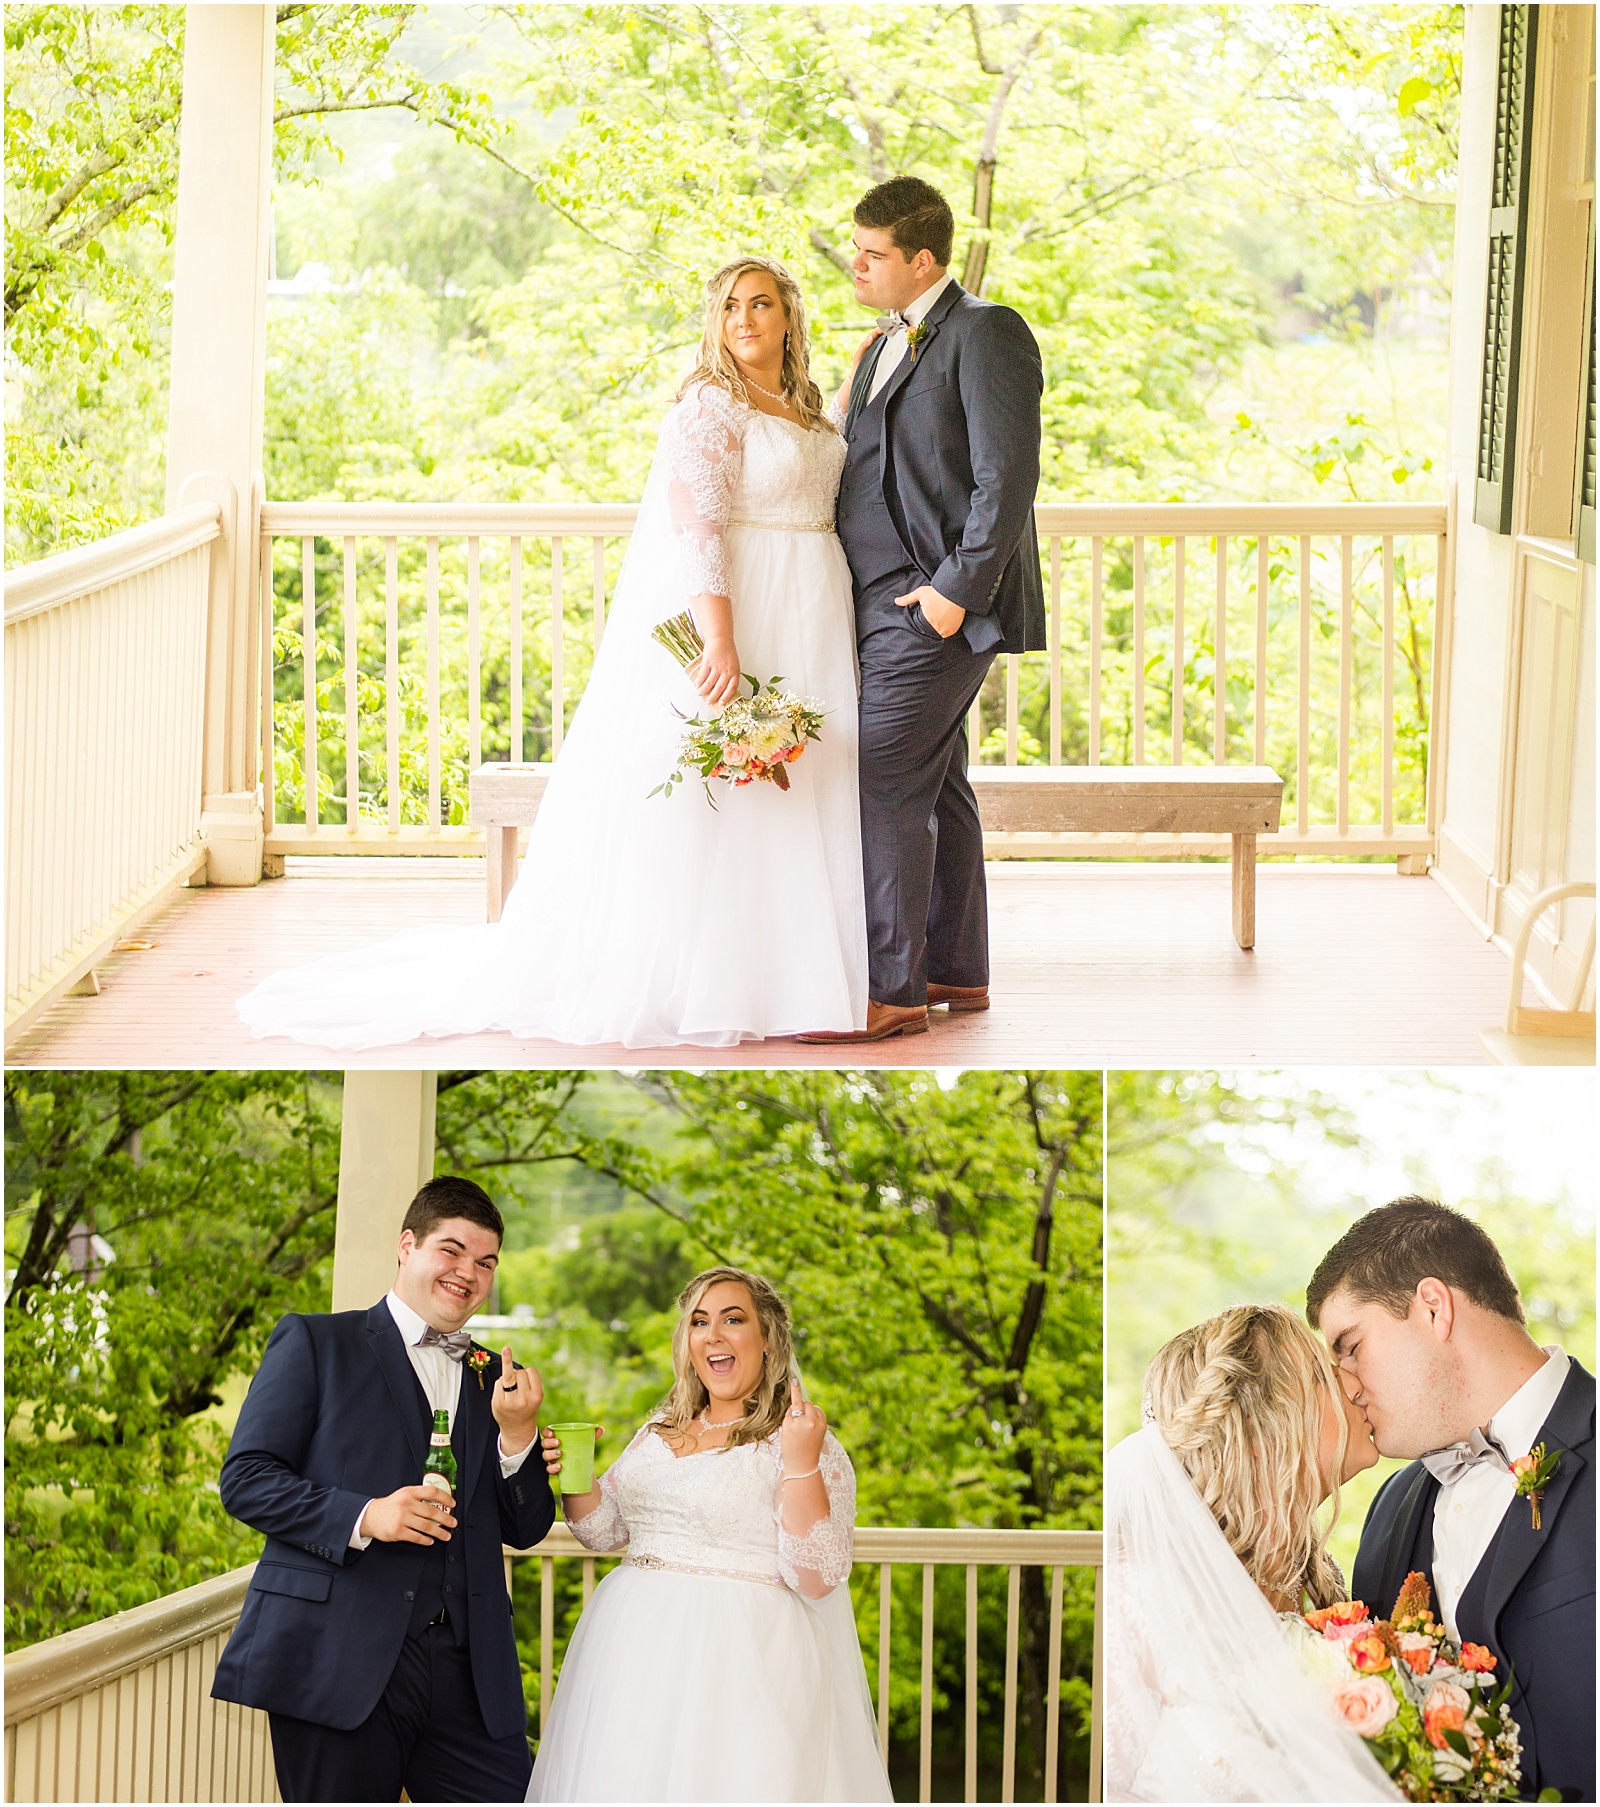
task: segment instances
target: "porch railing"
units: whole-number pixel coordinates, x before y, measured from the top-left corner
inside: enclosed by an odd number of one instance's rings
[[[1286,777],[1285,826],[1272,851],[1417,857],[1431,850],[1439,797],[1427,750],[1447,671],[1450,502],[1349,504],[1100,504],[1039,507],[1050,648],[998,661],[968,723],[976,760],[1012,764],[1273,764]],[[482,758],[549,759],[557,755],[600,639],[633,509],[580,505],[267,503],[262,512],[263,587],[275,596],[265,624],[264,770],[273,771],[269,852],[471,851],[477,843],[466,826],[466,775]],[[1074,853],[1126,852],[1118,836],[1060,837]]]
[[[204,862],[200,833],[206,628],[211,547],[221,528],[216,505],[198,505],[9,574],[5,599],[6,825],[6,1009],[8,1034],[22,1028],[55,996],[88,972],[143,908]]]
[[[219,1653],[240,1613],[253,1564],[208,1582],[13,1653],[5,1658],[5,1794],[11,1802],[266,1801],[277,1800],[266,1715],[209,1698]],[[899,1564],[921,1567],[919,1800],[931,1799],[935,1629],[934,1576],[940,1566],[958,1565],[965,1570],[965,1799],[977,1799],[978,1678],[978,1568],[1003,1565],[1007,1578],[1001,1799],[1013,1800],[1017,1730],[1021,1576],[1024,1568],[1043,1567],[1050,1577],[1045,1800],[1056,1799],[1064,1583],[1068,1567],[1093,1568],[1095,1587],[1089,1799],[1099,1799],[1102,1743],[1100,1533],[1090,1532],[860,1528],[854,1537],[857,1564],[878,1564],[878,1632],[863,1640],[869,1678],[874,1678],[880,1746],[887,1751],[889,1656],[893,1568]],[[508,1591],[517,1599],[520,1569],[537,1568],[539,1589],[539,1701],[548,1702],[555,1680],[555,1563],[579,1561],[586,1604],[602,1565],[559,1524],[535,1551],[504,1551]]]

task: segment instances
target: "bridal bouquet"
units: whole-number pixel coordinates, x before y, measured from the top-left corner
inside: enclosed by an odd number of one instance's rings
[[[1343,1602],[1305,1614],[1301,1623],[1317,1636],[1313,1667],[1333,1684],[1332,1704],[1337,1717],[1366,1739],[1401,1792],[1412,1802],[1493,1801],[1517,1798],[1520,1771],[1520,1737],[1506,1704],[1511,1680],[1495,1685],[1496,1657],[1482,1645],[1453,1643],[1431,1614],[1429,1582],[1421,1573],[1409,1574],[1389,1619],[1374,1621],[1362,1601]]]
[[[815,701],[780,690],[781,677],[764,684],[744,673],[753,690],[749,697],[737,697],[711,718],[686,717],[687,730],[680,743],[677,767],[649,795],[666,795],[693,770],[703,779],[708,800],[716,807],[710,780],[725,779],[737,786],[766,781],[788,791],[787,765],[800,757],[809,741],[819,739],[825,713]],[[691,615],[686,612],[656,626],[651,635],[686,668],[705,648]]]

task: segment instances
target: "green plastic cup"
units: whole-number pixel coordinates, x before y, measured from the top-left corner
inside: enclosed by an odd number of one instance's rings
[[[562,1494],[585,1494],[592,1489],[594,1482],[594,1460],[597,1424],[593,1422],[566,1422],[553,1424],[549,1427],[559,1439],[561,1447],[561,1472],[556,1478]]]

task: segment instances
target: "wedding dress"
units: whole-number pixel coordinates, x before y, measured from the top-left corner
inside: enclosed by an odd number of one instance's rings
[[[832,525],[845,444],[831,426],[811,430],[747,407],[709,383],[689,392],[669,412],[593,672],[546,790],[518,878],[497,925],[411,929],[382,944],[270,976],[237,1006],[251,1032],[346,1050],[491,1030],[576,1044],[728,1046],[748,1038],[865,1026],[867,966],[857,784],[857,680],[851,574]],[[668,797],[649,795],[674,767],[685,717],[709,710],[651,630],[702,593],[731,595],[736,646],[744,672],[817,700],[827,712],[822,734],[787,771],[791,789],[714,781],[715,809],[694,774]]]
[[[802,1537],[782,1530],[779,1439],[676,1458],[650,1422],[600,1480],[601,1503],[569,1529],[595,1552],[627,1549],[623,1563],[601,1581],[574,1631],[541,1737],[527,1799],[537,1801],[890,1801],[848,1589],[855,1496],[853,1471],[843,1448],[829,1432],[819,1459],[831,1513]],[[795,1592],[804,1572],[832,1590],[819,1600]]]
[[[1149,1425],[1114,1448],[1106,1462],[1105,1602],[1106,1798],[1116,1802],[1364,1802],[1402,1798],[1360,1736],[1332,1718],[1324,1685],[1304,1662],[1304,1650],[1249,1576],[1157,1427]]]

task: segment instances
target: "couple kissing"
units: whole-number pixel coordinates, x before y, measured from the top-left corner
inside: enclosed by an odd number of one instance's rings
[[[1305,1322],[1283,1305],[1237,1306],[1172,1338],[1148,1365],[1142,1430],[1113,1449],[1107,1465],[1107,1798],[1140,1801],[1338,1801],[1459,1798],[1595,1799],[1594,1378],[1558,1346],[1540,1347],[1528,1333],[1520,1295],[1493,1240],[1469,1218],[1425,1198],[1404,1198],[1365,1214],[1326,1254],[1308,1285]],[[1408,1463],[1382,1484],[1366,1518],[1350,1587],[1329,1552],[1319,1507],[1383,1456]]]

